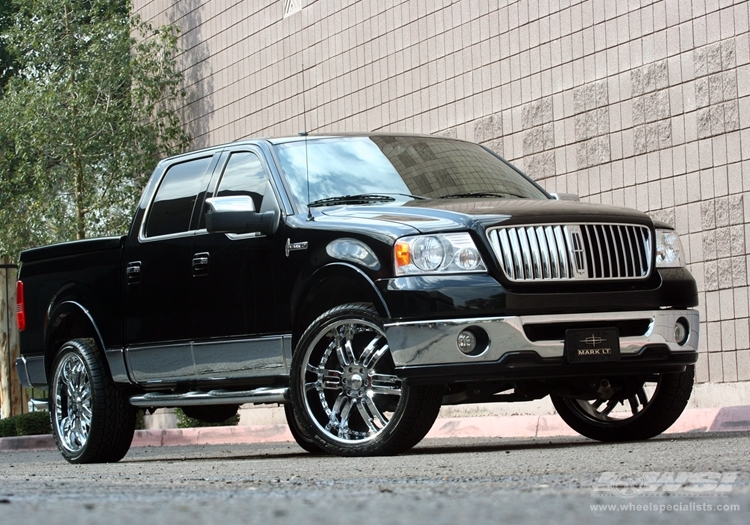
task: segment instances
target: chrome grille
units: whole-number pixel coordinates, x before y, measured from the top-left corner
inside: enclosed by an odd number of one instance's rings
[[[522,282],[550,280],[597,280],[644,279],[650,275],[652,254],[650,228],[640,225],[606,224],[594,224],[534,225],[490,228],[487,232],[491,245],[503,271],[509,280]]]

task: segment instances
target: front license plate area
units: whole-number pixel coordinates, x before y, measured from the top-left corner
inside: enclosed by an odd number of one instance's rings
[[[616,361],[620,359],[620,353],[619,334],[617,328],[601,328],[599,329],[570,329],[566,331],[565,350],[565,355],[568,362],[575,363],[587,362]]]

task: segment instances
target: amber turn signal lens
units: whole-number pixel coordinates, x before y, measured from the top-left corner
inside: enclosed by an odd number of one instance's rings
[[[398,241],[395,246],[395,251],[396,267],[408,266],[411,262],[410,245],[406,242]]]

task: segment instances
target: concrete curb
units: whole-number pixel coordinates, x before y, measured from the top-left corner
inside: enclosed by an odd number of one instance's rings
[[[578,436],[557,415],[524,416],[442,418],[438,419],[426,438],[471,437],[526,438],[541,438],[567,436]],[[138,447],[230,444],[245,444],[294,441],[286,424],[272,425],[221,427],[210,427],[186,429],[137,430],[131,446]],[[674,433],[750,431],[750,405],[719,408],[687,409],[682,415],[665,433]],[[37,450],[55,449],[56,445],[51,435],[0,438],[0,451]]]

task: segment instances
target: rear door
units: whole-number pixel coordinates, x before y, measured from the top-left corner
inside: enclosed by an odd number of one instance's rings
[[[141,224],[129,236],[125,251],[125,335],[127,347],[126,355],[134,380],[140,383],[193,380],[196,374],[191,349],[191,302],[194,261],[192,247],[199,214],[196,203],[202,202],[212,170],[218,161],[219,154],[204,153],[191,157],[184,158],[166,167],[152,199],[147,205]]]

